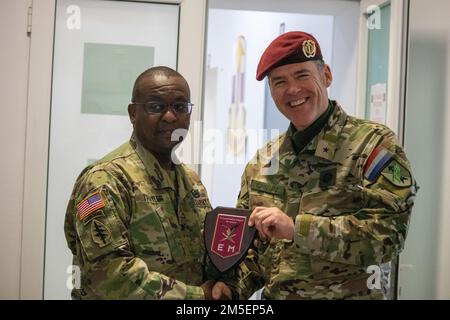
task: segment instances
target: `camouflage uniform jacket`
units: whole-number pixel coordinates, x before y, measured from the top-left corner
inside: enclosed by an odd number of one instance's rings
[[[178,188],[160,166],[156,158],[141,145],[133,135],[129,141],[100,160],[89,166],[81,173],[76,182],[67,209],[65,221],[65,232],[67,243],[74,256],[74,264],[81,268],[81,287],[72,291],[73,298],[80,299],[204,299],[203,291],[200,286],[204,280],[204,260],[205,252],[201,232],[205,214],[211,210],[206,191],[196,173],[184,165],[175,165],[175,169]]]
[[[274,239],[258,248],[258,254],[248,258],[238,271],[237,278],[241,280],[232,284],[241,298],[245,298],[264,285],[262,297],[268,299],[383,299],[383,291],[376,288],[369,289],[367,284],[370,274],[366,272],[368,266],[381,264],[391,261],[404,247],[416,185],[410,173],[410,166],[404,152],[397,142],[393,132],[386,126],[348,116],[336,102],[332,102],[336,106],[324,128],[297,155],[293,147],[291,137],[288,132],[269,142],[266,148],[260,149],[254,159],[247,165],[242,177],[242,183],[237,207],[253,209],[257,206],[277,207],[293,218],[295,227],[294,240]],[[389,160],[385,166],[378,166],[375,171],[367,167],[370,157],[376,150],[382,150]],[[273,172],[265,175],[264,171],[275,165],[280,166]]]

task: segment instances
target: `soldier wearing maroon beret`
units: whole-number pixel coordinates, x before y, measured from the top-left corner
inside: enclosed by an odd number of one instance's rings
[[[417,188],[406,156],[394,133],[384,125],[348,116],[337,102],[329,99],[327,89],[332,83],[331,67],[324,63],[319,43],[312,35],[304,32],[288,32],[277,37],[266,49],[262,55],[256,71],[256,80],[262,80],[267,77],[273,99],[278,109],[291,122],[286,132],[274,139],[257,152],[244,171],[237,207],[252,210],[248,225],[256,226],[260,237],[256,250],[225,281],[239,298],[245,299],[262,287],[262,299],[383,299],[387,297],[390,263],[403,249],[408,228],[413,201]],[[223,286],[219,284],[215,289],[218,293]],[[277,168],[271,171],[266,168]]]

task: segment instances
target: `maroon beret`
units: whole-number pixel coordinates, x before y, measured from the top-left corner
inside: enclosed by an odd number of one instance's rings
[[[262,55],[257,68],[256,79],[260,81],[273,69],[280,66],[293,63],[298,63],[313,60],[323,60],[321,51],[318,41],[311,35],[305,32],[294,31],[288,32],[281,35],[271,42]]]

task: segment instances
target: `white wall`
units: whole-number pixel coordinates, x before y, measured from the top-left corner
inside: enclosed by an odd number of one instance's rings
[[[450,201],[449,197],[450,187],[450,172],[448,167],[450,162],[450,100],[449,96],[450,80],[450,22],[448,18],[450,4],[449,0],[434,0],[431,5],[429,1],[421,0],[410,1],[408,70],[407,77],[406,121],[405,142],[406,151],[413,167],[413,172],[421,188],[416,200],[405,250],[400,259],[399,285],[401,289],[401,299],[450,299],[450,234],[448,229],[450,225]]]
[[[1,72],[0,83],[0,148],[2,155],[0,162],[0,250],[1,261],[0,266],[0,299],[18,299],[20,292],[20,266],[22,223],[23,188],[25,149],[27,90],[28,66],[28,57],[30,41],[27,35],[27,9],[32,0],[1,0],[0,5],[0,68]]]

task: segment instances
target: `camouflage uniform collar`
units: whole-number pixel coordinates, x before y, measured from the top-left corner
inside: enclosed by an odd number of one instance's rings
[[[336,146],[338,139],[348,117],[342,108],[336,101],[330,100],[329,102],[333,109],[322,129],[318,132],[300,152],[303,153],[314,153],[314,155],[331,161],[334,157],[336,150]],[[297,155],[298,154],[295,149],[293,138],[293,134],[295,133],[295,128],[290,127],[286,133],[286,137],[282,143],[280,150],[280,154],[287,152],[292,152]]]
[[[333,107],[333,110],[327,121],[320,132],[314,137],[300,153],[308,153],[332,161],[335,154],[339,137],[347,120],[348,116],[337,102],[329,100]],[[259,149],[255,160],[260,164],[262,168],[272,172],[271,168],[276,168],[277,163],[284,169],[288,170],[297,164],[299,154],[295,150],[292,138],[292,130],[288,129],[285,133],[270,142],[263,148]]]
[[[330,116],[334,110],[335,105],[329,100],[328,106],[326,110],[321,114],[319,118],[315,120],[312,124],[302,131],[297,130],[291,122],[288,131],[291,137],[293,146],[297,153],[301,152],[315,136],[319,134],[319,133],[325,126]]]
[[[327,122],[319,134],[310,142],[306,148],[308,150],[314,151],[315,156],[321,157],[328,160],[333,160],[337,145],[338,140],[341,133],[347,120],[348,116],[339,104],[335,101],[329,101],[335,106],[333,111],[329,117]]]
[[[160,165],[156,157],[141,144],[134,133],[133,133],[130,139],[130,144],[135,151],[142,162],[149,176],[150,182],[155,189],[160,189],[169,188],[177,192],[180,199],[182,199],[191,192],[194,187],[187,178],[188,172],[184,164],[174,164],[175,178],[177,181],[172,180],[167,172]]]
[[[160,165],[158,161],[155,156],[142,145],[136,136],[134,131],[129,142],[132,147],[135,151],[142,162],[149,176],[149,179],[152,185],[156,189],[160,189],[169,188],[173,189],[175,188],[168,174]],[[175,169],[178,166],[174,165]]]

